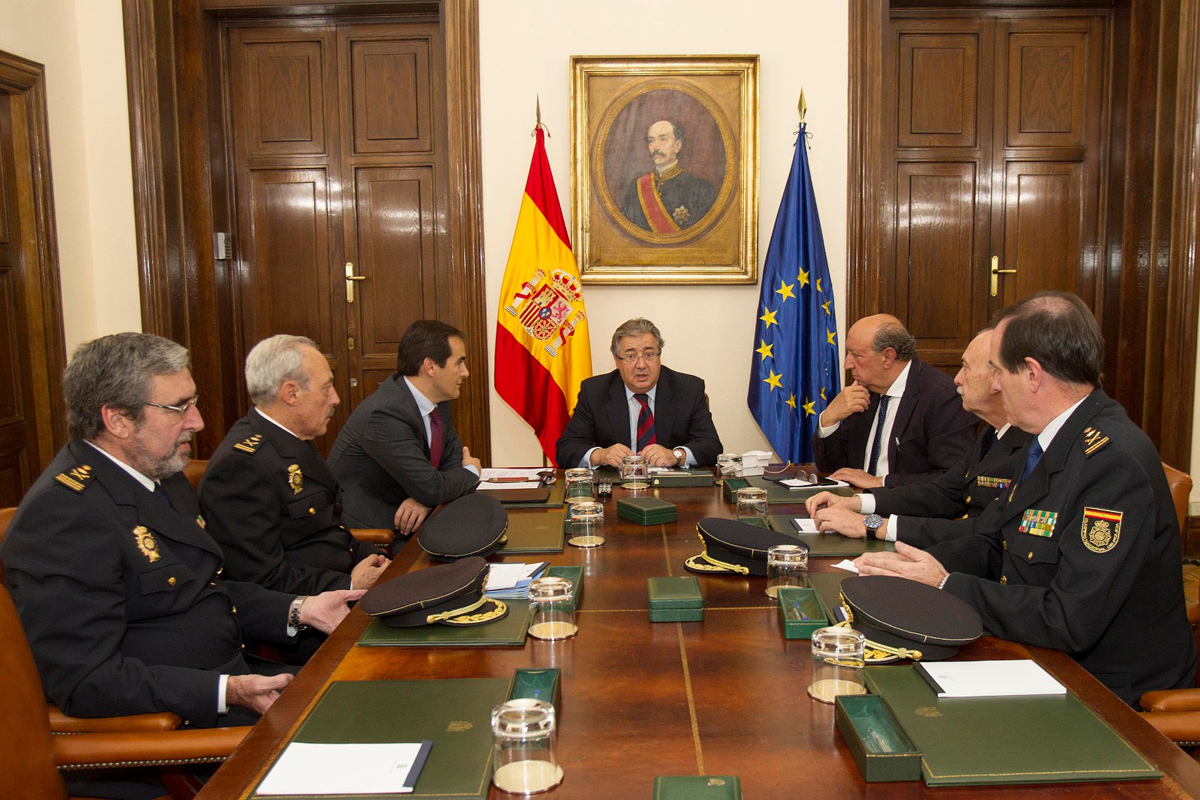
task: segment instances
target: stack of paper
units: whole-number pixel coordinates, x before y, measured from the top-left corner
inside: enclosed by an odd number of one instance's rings
[[[490,564],[484,590],[485,595],[499,599],[514,600],[528,598],[530,582],[541,575],[548,566],[547,561],[528,564],[524,563],[496,563]]]
[[[321,744],[294,742],[290,743],[255,792],[259,795],[339,795],[412,793],[432,746],[432,740],[419,743],[369,744]]]
[[[477,488],[481,490],[492,490],[538,488],[542,485],[542,475],[544,468],[484,468]]]
[[[916,670],[930,685],[939,697],[956,698],[996,697],[1042,695],[1066,695],[1066,688],[1032,660],[986,660],[988,661],[922,662],[915,663]]]
[[[765,468],[770,462],[772,452],[768,451],[754,450],[756,451],[748,451],[742,454],[742,468],[740,474],[741,477],[760,476],[764,474]]]
[[[793,518],[792,522],[795,528],[801,533],[818,533],[819,531],[815,521],[810,518]]]

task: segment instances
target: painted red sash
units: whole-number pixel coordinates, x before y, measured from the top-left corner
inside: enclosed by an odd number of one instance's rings
[[[653,174],[647,174],[638,179],[637,185],[640,204],[653,232],[662,234],[675,233],[681,230],[672,218],[663,204],[653,184]]]

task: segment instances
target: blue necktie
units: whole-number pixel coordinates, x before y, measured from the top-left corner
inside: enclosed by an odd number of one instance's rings
[[[1027,479],[1043,455],[1044,451],[1038,438],[1034,437],[1027,452],[1025,465],[1021,480],[1023,482]]]
[[[876,429],[867,470],[869,474],[876,475],[879,457],[880,457],[887,411],[889,399],[889,395],[881,395],[877,415]]]

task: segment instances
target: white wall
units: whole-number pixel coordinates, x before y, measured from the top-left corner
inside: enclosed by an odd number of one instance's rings
[[[839,327],[844,330],[846,212],[848,11],[845,3],[808,0],[744,0],[733,11],[727,3],[670,0],[650,6],[629,0],[486,0],[480,4],[483,185],[489,352],[493,349],[498,294],[532,153],[535,100],[540,95],[542,119],[552,133],[546,147],[566,220],[571,221],[569,63],[570,55],[685,54],[756,54],[760,56],[759,169],[759,263],[761,267],[792,157],[798,95],[803,87],[807,101],[813,177],[835,290]],[[663,363],[704,378],[718,431],[727,450],[770,449],[745,405],[759,286],[584,286],[595,373],[613,369],[607,345],[613,329],[627,318],[642,315],[655,321],[667,342]],[[539,464],[541,451],[530,427],[492,390],[491,407],[493,457],[498,464]]]

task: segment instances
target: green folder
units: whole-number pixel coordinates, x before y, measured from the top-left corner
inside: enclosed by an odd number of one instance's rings
[[[572,584],[574,601],[574,607],[577,608],[581,600],[583,587],[583,567],[575,565],[554,565],[547,568],[544,573],[544,577],[558,577],[566,579]]]
[[[1163,775],[1074,695],[980,698],[939,698],[911,665],[866,667],[867,686],[882,696],[892,713],[922,754],[922,774],[928,786],[989,785],[1154,779]]]
[[[792,521],[797,515],[769,515],[769,526],[778,532],[791,536],[808,546],[810,558],[820,557],[855,558],[865,552],[895,551],[894,543],[875,539],[854,539],[835,534],[811,533],[800,533]]]
[[[509,614],[501,620],[477,626],[457,627],[436,624],[410,628],[400,628],[388,626],[378,619],[373,619],[356,643],[361,646],[523,646],[532,614],[528,602],[524,600],[507,601]]]
[[[562,508],[564,501],[565,481],[559,480],[549,486],[549,497],[545,502],[503,501],[503,495],[498,496],[505,508],[514,510],[528,508]],[[504,490],[487,490],[500,492]]]
[[[564,511],[560,508],[531,508],[527,510],[512,508],[508,514],[508,527],[506,531],[506,541],[498,551],[498,555],[561,552],[564,548]]]
[[[324,744],[343,743],[434,742],[412,794],[353,795],[357,798],[487,798],[492,771],[492,737],[489,717],[493,708],[508,699],[512,678],[469,679],[333,681],[289,741]],[[272,800],[310,800],[314,795],[292,796],[271,795]],[[268,797],[254,793],[252,798]]]

